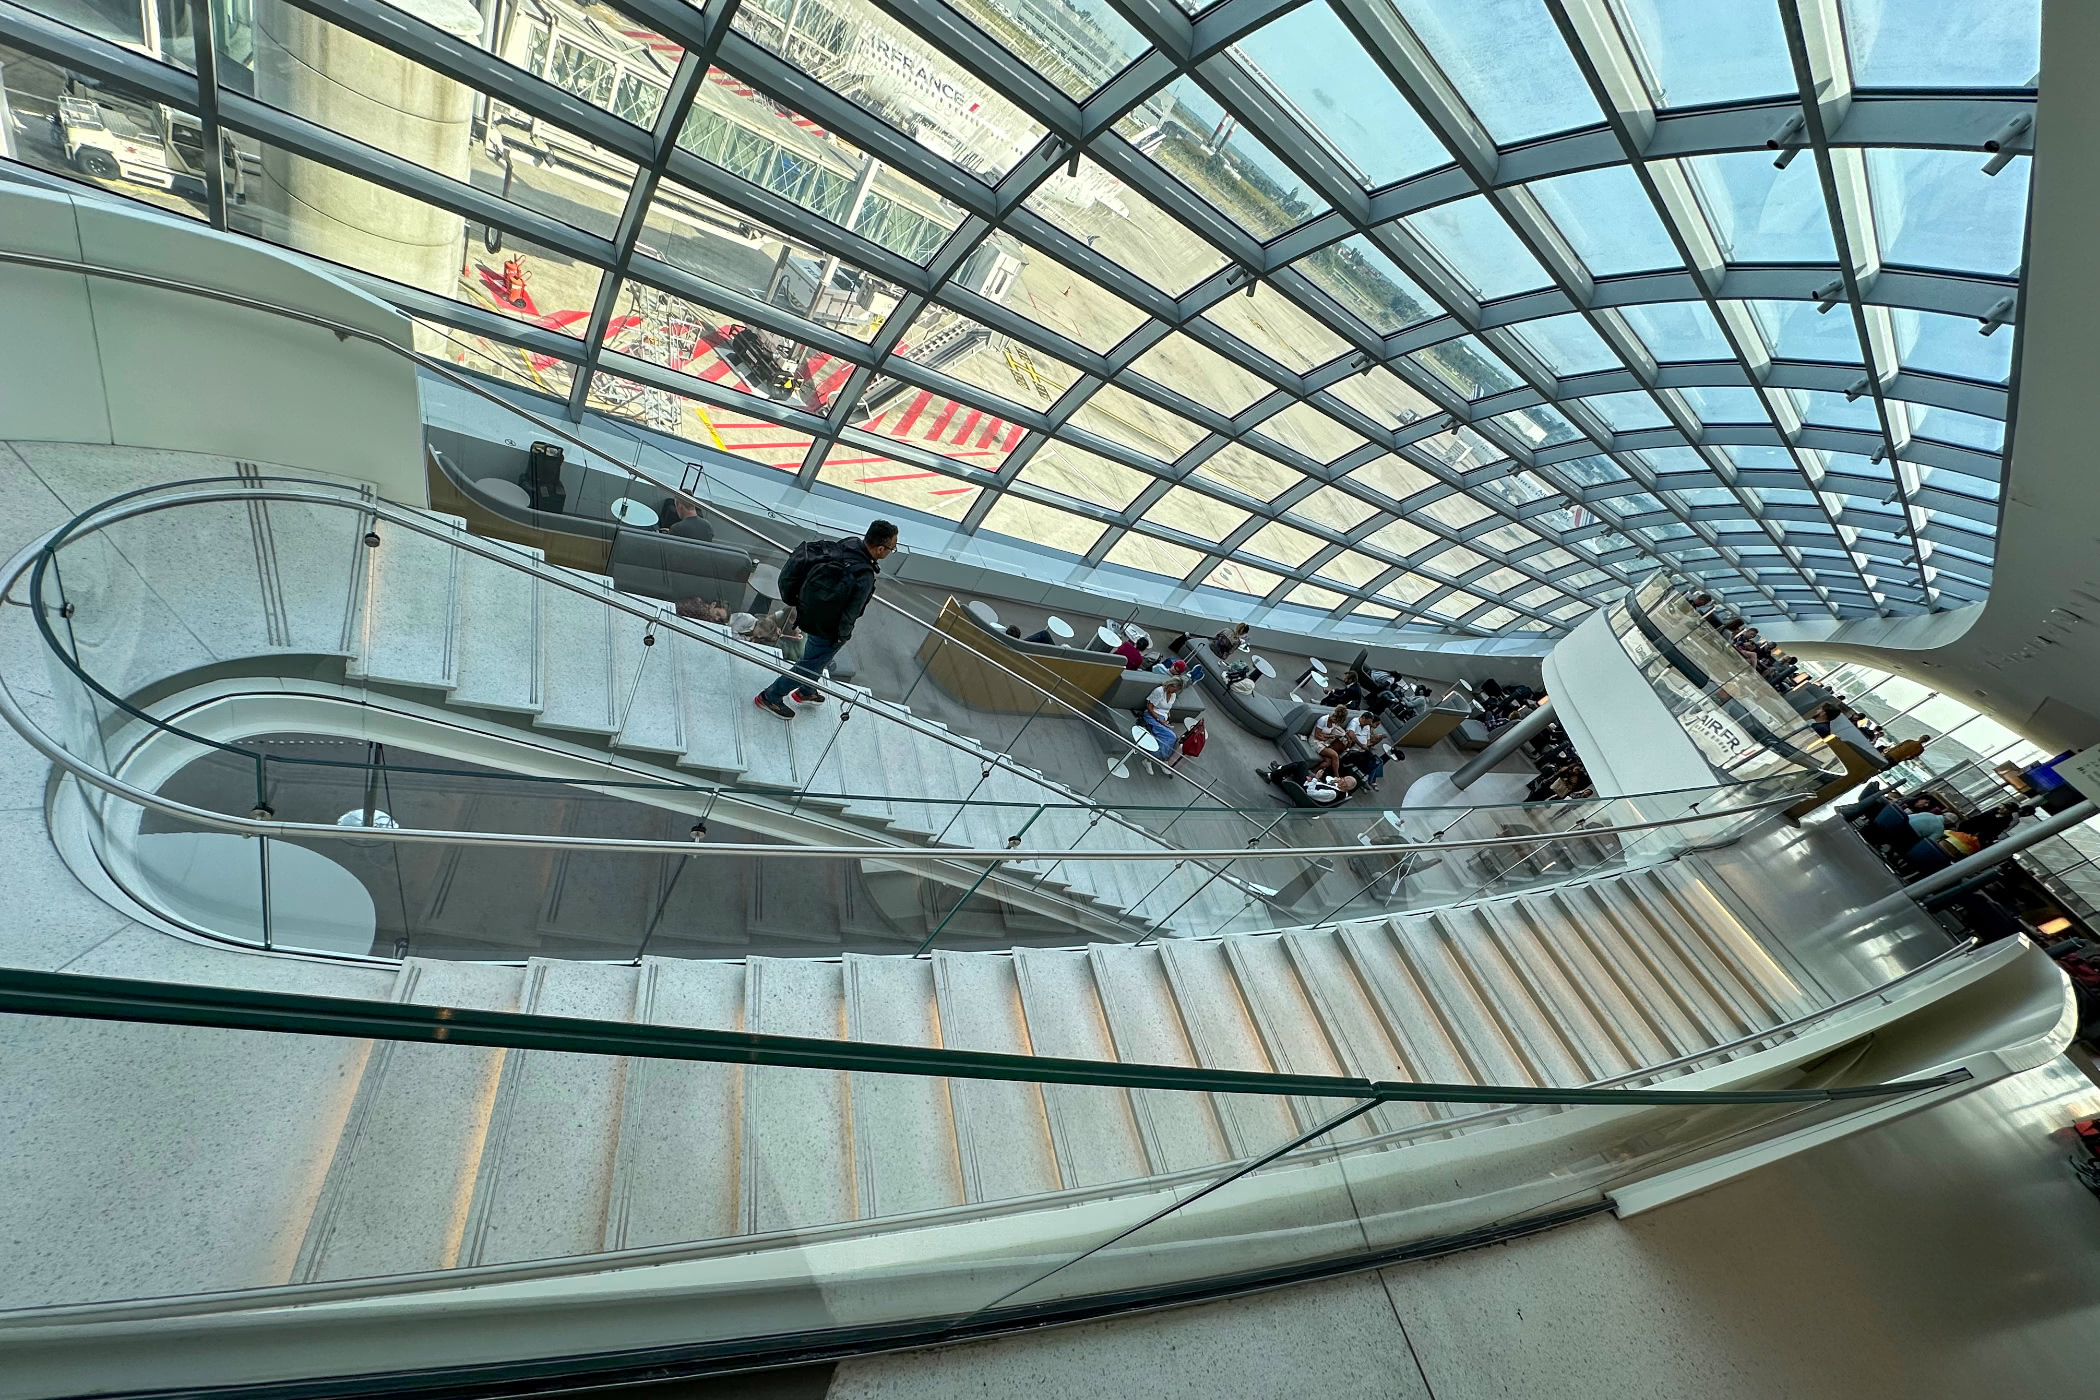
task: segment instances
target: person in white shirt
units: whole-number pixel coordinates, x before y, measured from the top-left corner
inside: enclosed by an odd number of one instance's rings
[[[1150,692],[1140,717],[1153,740],[1159,757],[1164,760],[1174,753],[1179,738],[1169,723],[1170,712],[1185,683],[1181,676],[1171,676]]]

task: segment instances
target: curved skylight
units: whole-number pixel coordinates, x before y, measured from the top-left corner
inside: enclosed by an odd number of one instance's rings
[[[797,483],[1188,589],[1222,615],[1463,635],[1558,632],[1660,565],[1756,616],[1894,616],[1979,601],[1990,581],[2023,248],[2039,0],[1717,7],[1674,0],[1313,0],[1164,4],[1156,0],[631,0],[296,0],[33,1],[0,17],[12,159],[349,266],[417,319],[421,346],[564,405],[631,419]],[[211,130],[230,148],[220,169],[201,156]]]

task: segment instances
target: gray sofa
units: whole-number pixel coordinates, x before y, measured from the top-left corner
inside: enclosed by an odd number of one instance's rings
[[[1243,729],[1259,738],[1277,740],[1285,735],[1295,710],[1305,707],[1286,697],[1274,697],[1257,691],[1247,694],[1234,692],[1224,676],[1222,667],[1201,637],[1190,635],[1174,648],[1177,655],[1203,670],[1197,687],[1209,697],[1220,713],[1228,716]]]

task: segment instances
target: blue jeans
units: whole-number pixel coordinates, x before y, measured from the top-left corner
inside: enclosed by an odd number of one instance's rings
[[[1164,758],[1172,755],[1179,738],[1173,729],[1153,716],[1147,711],[1139,716],[1157,744],[1160,758]]]
[[[835,640],[818,636],[807,632],[803,653],[790,674],[781,676],[762,694],[770,703],[784,703],[792,689],[798,688],[797,675],[814,680],[830,662],[843,645]]]

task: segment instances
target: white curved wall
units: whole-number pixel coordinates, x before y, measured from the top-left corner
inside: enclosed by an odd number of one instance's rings
[[[0,262],[0,440],[100,443],[195,452],[295,467],[373,482],[390,500],[426,505],[420,402],[413,363],[371,343],[340,341],[328,330],[174,291]],[[320,315],[411,345],[411,322],[382,302],[265,246],[142,207],[0,183],[0,247],[191,282]]]

